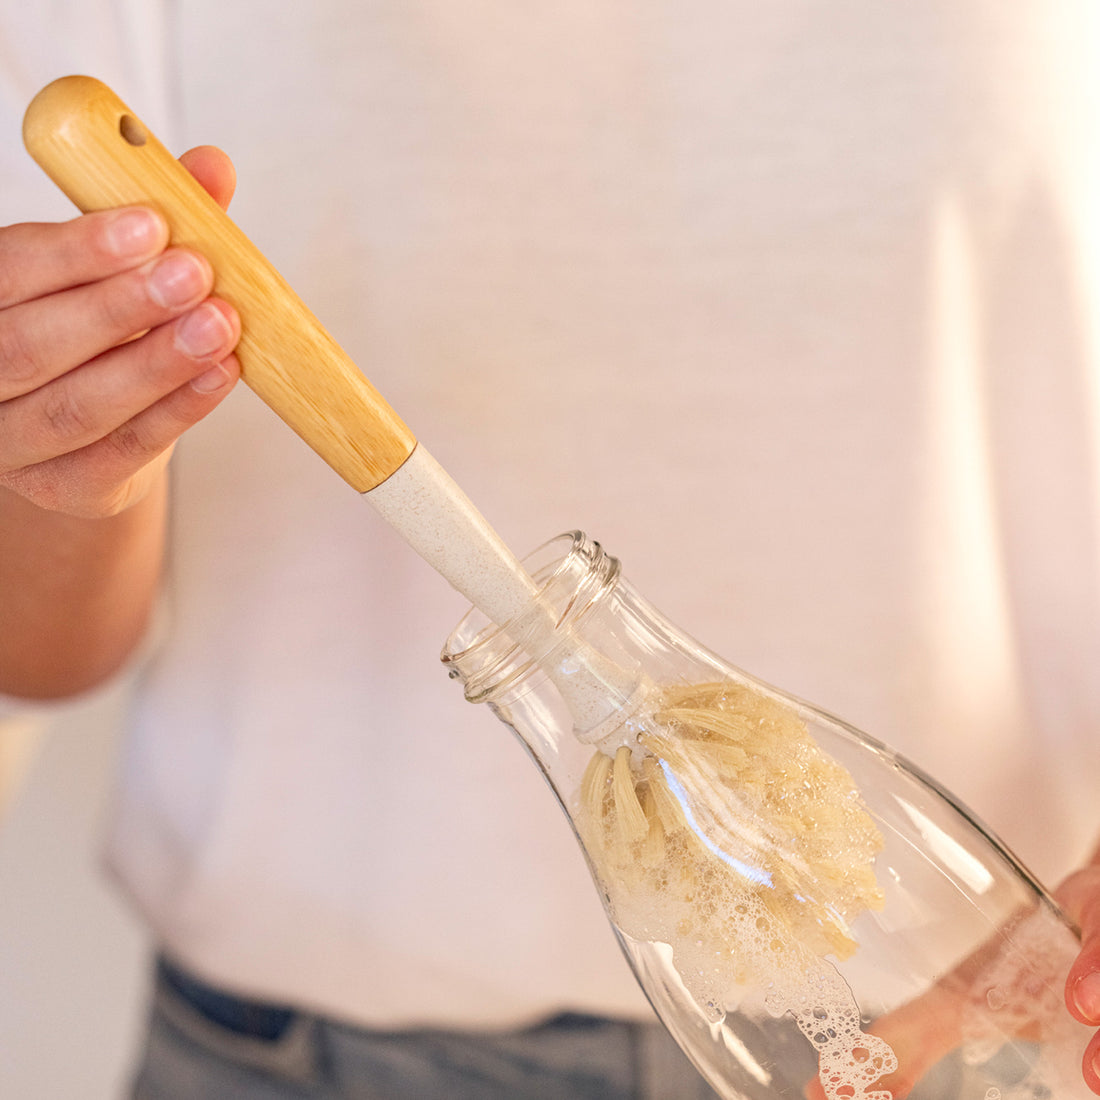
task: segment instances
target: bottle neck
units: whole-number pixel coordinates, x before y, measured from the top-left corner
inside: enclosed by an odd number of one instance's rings
[[[629,615],[623,609],[633,602],[618,560],[581,532],[571,532],[548,542],[523,562],[539,588],[529,607],[500,628],[475,609],[468,613],[449,638],[441,655],[451,677],[461,681],[468,701],[489,704],[494,713],[517,732],[546,766],[548,753],[556,759],[562,752],[562,737],[614,751],[601,743],[609,737],[619,744],[632,735],[623,731],[624,720],[643,703],[650,682],[637,653],[622,643]]]
[[[523,563],[538,588],[536,596],[521,613],[500,627],[477,609],[470,610],[447,639],[441,657],[451,676],[462,681],[467,700],[476,703],[498,702],[538,668],[549,671],[570,658],[569,648],[578,646],[578,634],[587,619],[604,605],[621,580],[620,562],[581,532],[575,531],[554,538],[533,552]]]

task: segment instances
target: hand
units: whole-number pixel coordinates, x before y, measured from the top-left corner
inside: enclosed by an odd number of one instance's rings
[[[213,274],[208,263],[196,253],[168,246],[168,229],[159,214],[137,207],[90,214],[62,224],[22,224],[0,229],[0,484],[44,509],[90,519],[114,515],[142,500],[161,476],[177,438],[227,396],[240,373],[233,351],[241,330],[234,308],[211,295]],[[232,165],[221,152],[205,146],[180,159],[224,208],[235,186]]]
[[[1013,1039],[1050,1045],[1037,1067],[1035,1084],[1054,1089],[1053,1095],[1064,1095],[1058,1084],[1076,1078],[1077,1051],[1084,1045],[1073,1021],[1066,1016],[1060,991],[1078,945],[1063,923],[1044,903],[1021,907],[998,925],[997,929],[921,994],[876,1019],[866,1030],[887,1043],[897,1058],[898,1069],[875,1080],[872,1095],[904,1100],[932,1067],[958,1048],[967,1048],[970,1055],[982,1052],[979,1062]],[[824,1100],[827,1092],[817,1080],[806,1087],[806,1100]],[[1100,930],[1100,868],[1092,883]],[[1086,1065],[1086,1081],[1093,1087]]]
[[[1059,902],[1081,931],[1081,949],[1069,972],[1065,987],[1065,997],[1068,1010],[1076,1019],[1094,1029],[1100,1028],[1100,864],[1094,862],[1071,875],[1058,889],[1056,895]],[[1085,1082],[1094,1093],[1100,1094],[1100,1032],[1093,1035],[1085,1051],[1082,1067]]]

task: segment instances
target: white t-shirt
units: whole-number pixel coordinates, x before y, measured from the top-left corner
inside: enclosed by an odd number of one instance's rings
[[[220,143],[237,161],[239,220],[517,552],[579,526],[623,559],[626,572],[675,621],[738,665],[844,716],[899,749],[957,792],[1050,882],[1083,857],[1100,831],[1100,398],[1096,327],[1100,269],[1096,14],[1087,0],[923,4],[586,0],[542,8],[504,3],[192,0],[180,5],[100,4],[102,21],[151,43],[144,70],[105,47],[61,28],[64,66],[28,15],[16,30],[38,42],[24,73],[40,83],[70,68],[105,76],[174,146]],[[637,1013],[646,1010],[609,931],[566,820],[520,747],[486,710],[466,704],[436,662],[463,603],[243,386],[177,451],[168,636],[138,696],[107,849],[112,870],[167,947],[212,979],[370,1024],[510,1025],[562,1008]],[[5,112],[18,119],[29,78],[5,83]],[[32,206],[49,190],[20,165]],[[6,221],[30,215],[6,198]]]

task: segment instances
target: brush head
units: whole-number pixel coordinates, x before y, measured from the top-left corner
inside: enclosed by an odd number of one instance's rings
[[[616,923],[628,936],[671,944],[680,974],[698,1001],[717,1013],[731,988],[806,967],[811,960],[829,955],[843,960],[857,948],[850,924],[863,910],[881,908],[883,900],[872,866],[883,841],[846,770],[820,750],[795,710],[752,687],[731,682],[655,687],[635,745],[593,754],[581,784],[575,818]]]

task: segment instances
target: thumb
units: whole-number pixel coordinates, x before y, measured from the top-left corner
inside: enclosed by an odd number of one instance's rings
[[[230,157],[219,148],[207,145],[194,148],[180,156],[180,161],[204,188],[224,209],[228,208],[236,187],[236,172]]]

